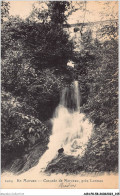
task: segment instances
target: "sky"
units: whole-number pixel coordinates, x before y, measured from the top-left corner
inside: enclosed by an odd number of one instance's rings
[[[29,15],[32,10],[32,4],[35,2],[31,1],[10,1],[10,7],[9,14],[14,16],[18,15],[22,18],[26,18],[28,15],[29,17]]]
[[[86,13],[85,17],[85,21],[83,21],[84,12],[79,9],[79,10],[75,12],[69,17],[68,22],[72,24],[78,22],[91,22],[105,20],[113,19],[117,19],[118,17],[118,2],[114,1],[110,2],[110,0],[108,5],[107,2],[108,1],[87,1],[86,7],[88,11]],[[19,15],[20,17],[25,19],[29,15],[32,10],[32,7],[33,3],[37,2],[39,0],[35,1],[20,1],[16,0],[18,1],[10,1],[10,15],[17,16],[15,15]],[[79,2],[73,1],[73,4],[77,7],[78,7],[77,3]]]

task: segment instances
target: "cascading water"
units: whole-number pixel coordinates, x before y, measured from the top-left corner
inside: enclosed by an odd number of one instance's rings
[[[66,87],[62,92],[59,106],[56,109],[54,116],[52,120],[53,127],[52,130],[52,134],[50,137],[49,143],[48,145],[48,149],[43,155],[40,159],[39,163],[38,164],[35,168],[40,171],[46,168],[49,162],[50,163],[58,154],[58,149],[63,148],[65,154],[70,155],[82,157],[84,155],[89,139],[91,136],[93,128],[93,126],[85,116],[83,113],[80,113],[80,98],[78,81],[74,81],[71,87],[70,88]]]

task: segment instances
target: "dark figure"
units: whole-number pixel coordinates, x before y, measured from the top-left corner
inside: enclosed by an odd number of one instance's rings
[[[77,27],[75,27],[74,30],[74,32],[80,31],[81,30]]]
[[[63,150],[65,149],[61,148],[58,150],[58,154],[61,154],[65,151]]]

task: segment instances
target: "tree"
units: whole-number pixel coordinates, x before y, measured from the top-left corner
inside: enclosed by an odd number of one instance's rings
[[[6,18],[7,18],[9,14],[10,2],[5,1],[1,1],[1,21],[2,25],[5,19]]]
[[[108,2],[104,2],[104,11],[101,12],[101,20],[104,20],[104,22],[107,18],[109,21],[109,23],[104,25],[104,27],[103,25],[100,31],[101,37],[109,39],[117,39],[118,37],[118,2],[116,1],[117,2],[113,1],[114,2],[106,1]]]
[[[33,4],[33,8],[30,14],[27,18],[28,21],[31,22],[36,22],[45,24],[45,23],[49,22],[49,16],[48,7],[48,3],[47,1],[45,2],[38,1]]]
[[[60,26],[58,25],[62,25],[66,22],[67,18],[67,15],[66,17],[65,13],[68,9],[70,5],[70,3],[66,1],[56,1],[54,2],[49,2],[49,13],[51,20],[51,22],[53,26],[55,25]]]
[[[67,19],[65,13],[69,7],[69,3],[67,2],[52,2],[44,3],[44,13],[41,7],[42,7],[43,3],[39,2],[38,4],[40,8],[36,8],[35,5],[33,10],[32,15],[36,17],[36,19],[37,23],[34,22],[34,17],[32,19],[31,14],[30,16],[31,22],[29,26],[29,18],[27,18],[28,23],[27,24],[24,28],[24,29],[26,36],[24,42],[25,43],[27,43],[25,47],[28,50],[26,51],[29,56],[29,54],[33,56],[32,60],[30,61],[34,62],[34,64],[36,68],[40,69],[47,66],[49,67],[53,66],[60,67],[63,65],[63,67],[66,65],[67,61],[70,56],[72,52],[71,47],[72,49],[72,44],[69,40],[68,38],[69,38],[68,34],[64,31],[63,26]],[[32,54],[31,53],[32,50]]]

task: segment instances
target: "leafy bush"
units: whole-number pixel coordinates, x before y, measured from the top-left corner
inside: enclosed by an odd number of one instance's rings
[[[8,155],[7,159],[8,158],[11,152],[13,156],[13,159],[15,158],[14,156],[20,156],[25,153],[25,150],[27,150],[37,143],[37,142],[46,143],[48,142],[50,132],[46,126],[38,119],[31,115],[32,113],[34,114],[35,113],[34,109],[24,103],[21,103],[16,100],[10,93],[2,92],[2,134],[1,132],[2,141],[1,146],[2,144],[2,154],[3,158],[2,161],[4,162],[6,152]]]
[[[107,41],[102,44],[96,51],[95,56],[95,60],[92,62],[88,62],[86,80],[89,86],[90,90],[89,96],[86,105],[83,106],[85,112],[89,113],[89,117],[97,124],[99,125],[103,123],[103,122],[107,124],[108,127],[114,125],[114,126],[116,130],[116,121],[118,118],[118,81],[117,77],[118,73],[118,48],[117,41],[115,40],[110,40],[112,41]]]

